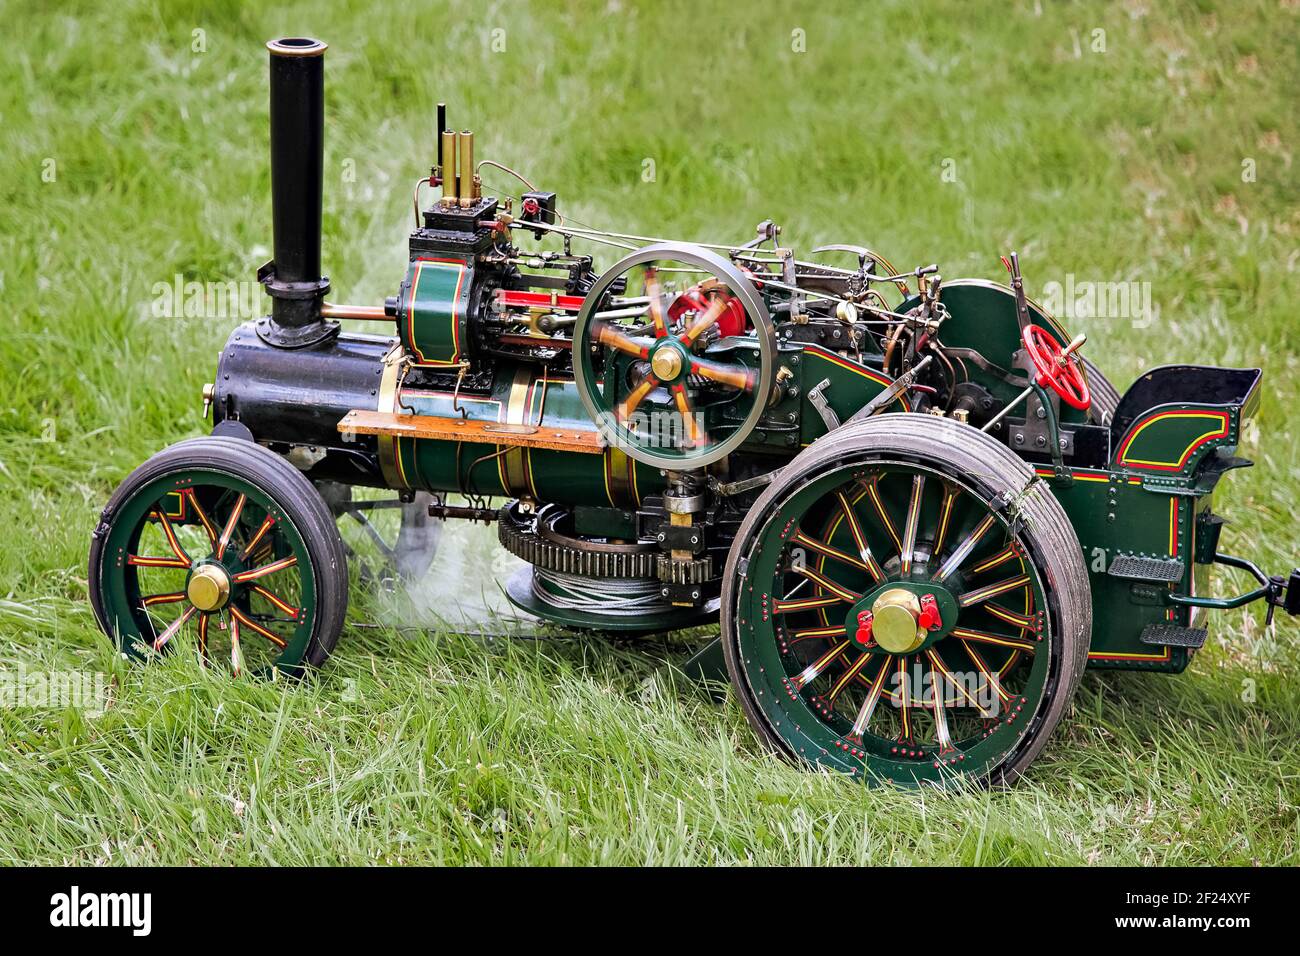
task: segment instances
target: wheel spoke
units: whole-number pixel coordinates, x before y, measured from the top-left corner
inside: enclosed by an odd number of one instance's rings
[[[999,595],[1028,585],[1030,581],[1028,574],[1022,574],[973,591],[966,592],[959,597],[959,605],[964,608],[977,605]]]
[[[883,580],[884,576],[883,570],[874,556],[866,540],[852,503],[848,499],[842,490],[837,490],[836,495],[852,537],[859,551],[860,556],[867,566],[869,571],[876,582]]]
[[[903,548],[901,539],[884,505],[879,493],[878,484],[878,476],[863,483],[878,518],[893,542],[900,556]]]
[[[944,703],[946,692],[944,688],[944,681],[941,673],[935,666],[931,658],[930,676],[931,692],[933,708],[933,716],[939,748],[940,755],[947,755],[955,750],[950,733]]]
[[[966,627],[955,627],[950,635],[960,640],[966,640],[1010,648],[1032,654],[1036,649],[1036,643],[1028,641],[1020,640],[1011,637]]]
[[[197,611],[196,607],[188,606],[185,611],[161,632],[155,638],[153,645],[155,651],[161,650],[181,629]]]
[[[897,664],[899,708],[901,726],[900,730],[899,743],[910,746],[914,743],[912,731],[911,712],[911,688],[907,673],[907,664],[910,659],[910,655],[905,655],[898,658]]]
[[[246,615],[236,607],[232,606],[231,613],[236,622],[245,626],[264,637],[281,649],[285,648],[288,644],[285,640],[259,624]]]
[[[245,561],[253,553],[258,544],[272,527],[273,527],[276,519],[269,515],[267,515],[258,529],[240,554],[238,560]]]
[[[198,647],[201,665],[206,666],[208,658],[208,631],[210,620],[210,614],[201,614],[199,618],[198,627]]]
[[[172,557],[158,557],[129,554],[127,558],[127,564],[132,566],[166,568],[190,568],[191,562]]]
[[[976,698],[971,695],[964,685],[952,674],[944,663],[941,656],[932,648],[927,648],[926,653],[930,660],[933,667],[938,669],[943,676],[969,703],[975,709],[979,711],[982,716],[987,717],[993,716]]]
[[[187,595],[183,590],[179,592],[174,592],[154,594],[142,598],[141,602],[141,606],[145,608],[159,604],[176,603],[185,600]]]
[[[816,585],[836,596],[839,601],[850,603],[857,601],[862,595],[838,584],[820,572],[805,565],[800,567],[791,568],[794,572],[807,578]]]
[[[954,573],[966,559],[984,536],[995,523],[996,519],[994,515],[988,513],[977,525],[966,538],[960,543],[943,563],[932,579],[936,584],[944,581]]]
[[[782,614],[829,607],[843,602],[843,598],[836,596],[817,596],[797,599],[778,600],[773,603],[773,614]]]
[[[1018,557],[1019,552],[1014,542],[1002,550],[987,558],[972,567],[970,573],[977,574],[990,570]]]
[[[829,705],[833,708],[836,700],[846,687],[853,683],[869,662],[873,659],[873,655],[863,653],[854,661],[836,681],[829,692],[827,697]]]
[[[829,625],[827,626],[798,629],[791,631],[789,635],[789,643],[793,644],[804,640],[826,638],[843,638],[846,629],[841,625]]]
[[[932,559],[938,556],[942,551],[950,527],[952,514],[956,500],[960,493],[960,489],[944,482],[944,495],[940,510],[940,516],[935,539],[932,548]]]
[[[299,609],[289,604],[268,589],[260,585],[253,585],[252,591],[258,594],[296,620],[299,614]]]
[[[187,566],[192,563],[190,558],[178,540],[175,530],[165,512],[162,508],[157,508],[154,513],[158,520],[170,547],[177,559]]]
[[[984,609],[993,616],[1022,630],[1032,630],[1035,624],[1033,618],[1011,611],[996,603],[987,603]]]
[[[808,666],[797,676],[790,681],[797,690],[802,690],[829,666],[843,655],[850,645],[850,641],[846,639],[828,650],[820,657]]]
[[[218,560],[222,558],[237,525],[247,499],[245,494],[240,493],[236,499],[218,542],[216,550],[216,556]]]
[[[240,641],[240,631],[238,619],[232,616],[229,625],[229,630],[231,645],[230,659],[233,675],[236,677],[240,676],[243,668],[243,659]]]
[[[1003,688],[999,679],[991,671],[989,667],[982,657],[970,643],[962,642],[962,646],[989,686],[993,689],[1003,704],[1011,699],[1011,695]]]
[[[198,497],[193,488],[186,488],[184,492],[200,521],[209,539],[210,544],[215,550],[218,540],[218,535],[215,527],[199,501]]]
[[[817,553],[838,561],[851,567],[871,573],[876,580],[880,580],[880,576],[864,561],[799,531],[793,536],[791,540]]]
[[[274,562],[236,574],[232,579],[235,583],[247,583],[293,566],[298,562],[296,556],[290,556]]]
[[[918,473],[913,475],[911,496],[909,502],[904,529],[902,545],[900,553],[901,572],[904,576],[910,574],[913,561],[920,514],[925,485],[925,476]]]
[[[881,697],[887,676],[891,669],[887,658],[882,658],[881,665],[874,679],[870,684],[867,695],[860,706],[851,729],[849,736],[853,739],[860,742]]]

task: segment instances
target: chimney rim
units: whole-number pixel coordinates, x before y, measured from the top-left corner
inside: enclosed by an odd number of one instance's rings
[[[275,40],[268,41],[266,45],[272,55],[286,57],[319,57],[329,48],[327,44],[317,39],[306,37],[283,37]]]

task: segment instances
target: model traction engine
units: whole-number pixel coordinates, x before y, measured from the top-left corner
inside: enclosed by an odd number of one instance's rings
[[[91,544],[90,595],[100,624],[126,655],[143,658],[180,649],[235,672],[293,673],[324,662],[341,632],[350,579],[336,518],[357,514],[356,486],[396,490],[402,528],[389,554],[406,575],[427,570],[435,518],[495,521],[501,544],[528,564],[507,586],[512,603],[566,628],[649,633],[720,621],[721,635],[695,659],[724,673],[757,733],[778,752],[877,781],[942,782],[958,774],[994,784],[1015,778],[1042,749],[1086,666],[1180,672],[1206,638],[1203,611],[1259,601],[1300,612],[1300,571],[1283,580],[1218,550],[1222,521],[1210,507],[1220,477],[1250,463],[1235,456],[1243,420],[1257,404],[1260,370],[1184,365],[1151,369],[1120,396],[1055,320],[1025,295],[1015,254],[1004,259],[1012,282],[943,281],[933,265],[901,273],[868,247],[833,244],[799,259],[769,221],[735,245],[667,241],[568,223],[555,198],[501,164],[475,161],[474,134],[450,132],[440,105],[437,167],[419,185],[406,275],[383,307],[332,305],[320,262],[324,43],[290,38],[269,43],[274,258],[259,271],[272,311],[232,332],[204,398],[212,406],[212,436],[180,442],[151,458],[122,483],[104,510]],[[1234,598],[1205,597],[1213,563],[1244,569],[1259,583]],[[525,183],[518,197],[485,196],[480,171],[486,166]],[[340,319],[384,323],[383,335],[342,331]],[[604,268],[578,246],[619,256]],[[421,186],[441,192],[420,209]]]

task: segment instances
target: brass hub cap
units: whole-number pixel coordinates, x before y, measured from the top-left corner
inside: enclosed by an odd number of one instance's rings
[[[898,654],[909,653],[923,644],[928,632],[918,624],[921,608],[918,596],[904,588],[891,588],[878,595],[872,607],[873,620],[872,635],[879,646],[888,652]]]
[[[668,381],[676,378],[682,371],[683,363],[681,354],[674,348],[659,348],[651,359],[651,367],[654,374],[660,381]]]
[[[186,591],[189,601],[200,611],[207,613],[217,610],[225,604],[229,597],[231,581],[227,572],[221,567],[214,565],[203,565],[192,574],[187,585]]]

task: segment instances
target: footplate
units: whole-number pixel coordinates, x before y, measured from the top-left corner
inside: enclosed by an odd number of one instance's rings
[[[1181,560],[1144,557],[1125,554],[1120,554],[1113,559],[1108,572],[1111,576],[1128,579],[1171,583],[1181,581],[1184,573],[1184,565]]]
[[[1140,634],[1141,642],[1148,645],[1198,649],[1202,647],[1207,637],[1207,629],[1167,624],[1150,624]]]

